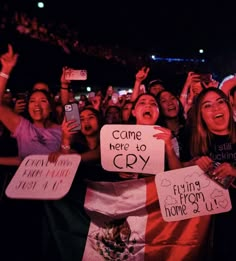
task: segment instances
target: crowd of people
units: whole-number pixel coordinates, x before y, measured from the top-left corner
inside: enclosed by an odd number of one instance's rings
[[[90,221],[84,209],[84,202],[86,190],[86,180],[114,182],[149,178],[139,173],[111,172],[103,169],[101,164],[100,131],[105,124],[156,125],[155,139],[163,139],[165,146],[165,171],[197,165],[205,172],[216,162],[220,163],[215,169],[214,174],[219,180],[229,176],[236,177],[236,128],[235,124],[236,116],[236,77],[233,76],[221,84],[213,78],[212,74],[204,75],[194,72],[189,72],[179,95],[172,93],[161,79],[156,79],[144,85],[151,69],[147,66],[141,67],[134,76],[134,81],[132,94],[118,93],[112,86],[108,86],[104,96],[103,91],[92,92],[87,95],[81,95],[78,101],[70,87],[71,81],[66,78],[66,72],[71,68],[63,67],[61,71],[60,84],[60,89],[56,95],[51,92],[49,85],[45,82],[36,82],[26,95],[13,97],[7,90],[7,85],[12,72],[17,65],[18,57],[10,43],[7,52],[1,55],[0,88],[0,118],[1,134],[0,138],[1,150],[0,164],[1,168],[1,196],[0,200],[1,214],[1,236],[3,260],[82,260],[83,252],[83,246],[75,244],[75,232],[80,230]],[[11,179],[24,158],[30,155],[48,155],[49,161],[54,162],[62,155],[75,154],[81,155],[81,163],[69,192],[63,199],[51,201],[17,200],[10,199],[5,196],[5,190]],[[197,245],[191,246],[181,260],[217,260],[231,260],[234,253],[234,236],[236,229],[234,222],[235,216],[236,192],[233,184],[229,188],[232,205],[232,211],[203,218],[207,228],[203,232],[201,246]],[[72,130],[78,126],[74,120],[66,121],[65,116],[65,105],[75,103],[78,107],[80,115],[81,127],[79,131]],[[160,217],[160,227],[167,227],[168,223]],[[183,220],[176,222],[183,228],[187,221]],[[63,248],[69,242],[73,242],[69,248]],[[174,254],[171,258],[161,260],[176,260]],[[39,254],[32,257],[32,250]],[[167,251],[172,249],[171,245],[167,245]],[[218,157],[227,152],[227,157]],[[158,259],[158,252],[153,255]],[[199,225],[203,217],[199,217]]]

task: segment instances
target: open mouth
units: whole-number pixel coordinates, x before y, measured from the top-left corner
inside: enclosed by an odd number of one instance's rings
[[[175,111],[176,109],[176,107],[174,106],[170,106],[172,107],[168,107],[168,111]]]
[[[149,117],[150,118],[152,116],[150,112],[148,111],[147,111],[143,113],[143,117]]]
[[[85,128],[86,131],[88,131],[92,129],[92,127],[90,125],[86,125]]]
[[[40,109],[34,109],[33,112],[38,113],[42,112],[41,111]]]
[[[222,114],[217,114],[213,117],[216,119],[223,118],[224,115]]]

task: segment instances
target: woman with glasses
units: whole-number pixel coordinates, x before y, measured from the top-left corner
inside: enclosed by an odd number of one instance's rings
[[[213,165],[215,168],[213,172],[215,179],[221,182],[227,177],[236,177],[236,127],[233,118],[233,111],[227,96],[220,90],[211,86],[210,88],[204,89],[199,95],[193,108],[192,121],[192,126],[190,142],[190,149],[194,164],[197,164],[206,173]],[[235,222],[236,218],[236,190],[231,186],[229,188],[232,206],[232,211],[225,213],[214,215],[214,229],[213,260],[232,260],[232,256],[234,253],[234,238],[236,234],[236,226]]]

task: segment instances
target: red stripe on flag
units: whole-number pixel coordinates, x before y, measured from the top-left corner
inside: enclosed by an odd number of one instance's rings
[[[153,248],[152,244],[154,244],[157,231],[156,230],[156,223],[159,219],[160,212],[160,208],[158,202],[158,196],[155,181],[155,176],[152,177],[147,179],[146,180],[147,184],[146,195],[146,205],[148,216],[147,220],[146,235],[145,240],[146,244],[145,249],[145,260],[155,260],[151,258],[156,257],[152,255],[156,253],[153,253]]]
[[[208,233],[210,221],[210,216],[203,216],[190,219],[172,222],[167,222],[163,220],[158,199],[157,189],[154,177],[146,179],[147,188],[146,191],[146,207],[148,214],[145,239],[145,248],[144,261],[151,261],[155,260],[166,261],[180,261],[184,260],[199,261],[207,252],[206,243],[208,239]]]

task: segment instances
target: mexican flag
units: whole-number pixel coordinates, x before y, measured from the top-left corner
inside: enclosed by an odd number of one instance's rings
[[[158,198],[155,176],[146,178],[116,182],[89,182],[87,188],[84,206],[86,211],[90,218],[90,222],[82,260],[87,261],[109,260],[116,261],[126,260],[133,261],[157,261],[204,260],[208,246],[209,238],[207,238],[210,221],[210,216],[202,216],[180,221],[168,222],[164,221],[161,214]]]

